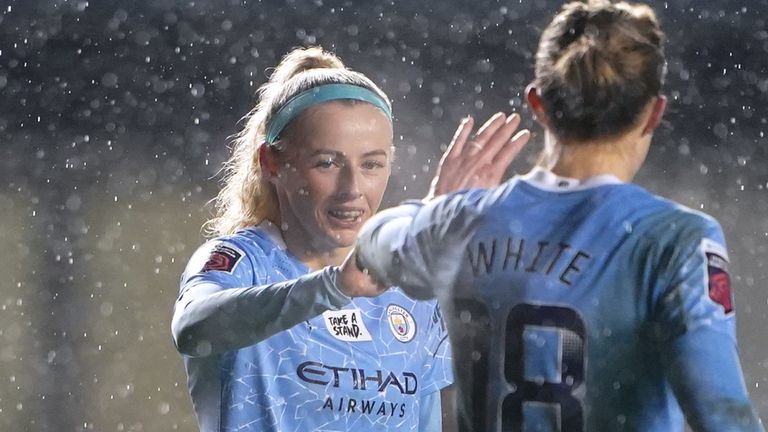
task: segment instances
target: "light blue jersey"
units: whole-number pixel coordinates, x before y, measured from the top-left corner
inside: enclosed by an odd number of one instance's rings
[[[439,431],[441,419],[439,390],[453,382],[449,342],[436,301],[415,301],[394,288],[375,298],[347,298],[335,286],[335,267],[313,273],[285,249],[278,231],[269,223],[207,242],[195,253],[182,277],[181,292],[174,314],[173,329],[176,344],[184,356],[191,395],[202,431]]]
[[[726,249],[721,228],[713,218],[652,195],[636,185],[624,184],[612,176],[596,176],[583,183],[538,170],[525,177],[516,177],[495,189],[461,192],[423,205],[415,203],[382,212],[365,225],[358,246],[359,261],[377,277],[398,284],[419,296],[434,288],[444,309],[453,344],[464,429],[480,431],[621,431],[666,432],[683,430],[683,410],[690,425],[697,431],[763,431],[749,400],[739,362]]]

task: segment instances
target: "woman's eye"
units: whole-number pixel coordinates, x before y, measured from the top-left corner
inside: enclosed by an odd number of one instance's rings
[[[365,161],[363,164],[363,168],[372,170],[373,169],[378,169],[383,168],[386,166],[382,162],[374,160],[369,160],[371,161]]]
[[[315,165],[315,167],[324,169],[331,168],[338,164],[332,159],[326,159],[328,160],[324,160],[318,161]]]

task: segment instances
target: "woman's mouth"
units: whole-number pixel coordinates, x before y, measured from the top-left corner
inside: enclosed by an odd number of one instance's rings
[[[364,214],[364,211],[359,209],[335,209],[327,211],[330,218],[334,223],[345,226],[351,226],[360,224],[362,222],[362,218]]]

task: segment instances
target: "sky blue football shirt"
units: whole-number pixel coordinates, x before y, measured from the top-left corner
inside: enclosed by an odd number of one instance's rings
[[[691,426],[702,431],[762,431],[749,402],[738,357],[727,253],[721,228],[713,218],[651,194],[636,185],[624,184],[611,176],[596,176],[583,183],[538,169],[526,177],[516,177],[492,190],[474,190],[442,197],[427,204],[411,203],[379,213],[364,226],[358,246],[359,261],[376,277],[401,286],[413,295],[424,297],[434,291],[440,300],[452,338],[465,429],[481,431],[683,431],[682,407]]]
[[[285,249],[279,233],[271,223],[210,241],[196,252],[183,275],[173,325],[176,342],[184,356],[190,390],[202,431],[415,431],[432,430],[440,426],[439,390],[452,383],[450,346],[436,301],[415,301],[395,287],[376,298],[347,298],[335,288],[332,268],[313,273]]]

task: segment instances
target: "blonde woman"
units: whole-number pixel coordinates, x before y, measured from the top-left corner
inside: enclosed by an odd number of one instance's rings
[[[172,324],[175,343],[184,357],[191,395],[202,431],[438,431],[442,428],[441,391],[452,383],[450,348],[436,301],[419,301],[405,295],[399,288],[381,288],[356,268],[351,258],[340,268],[364,222],[378,210],[390,174],[393,135],[391,106],[385,94],[364,75],[346,69],[338,58],[318,48],[296,49],[285,57],[260,91],[259,103],[250,114],[244,130],[236,140],[223,188],[218,197],[218,216],[208,224],[216,237],[200,248],[191,259],[183,275]],[[502,173],[486,156],[473,155],[477,168],[472,171],[447,162],[442,177],[433,183],[435,194],[488,181],[488,172]],[[490,120],[472,143],[493,146],[507,164],[522,143],[509,140],[519,123],[519,117],[499,115]],[[463,144],[472,129],[471,121],[463,122],[456,139]],[[444,399],[443,409],[450,412],[450,405]]]

